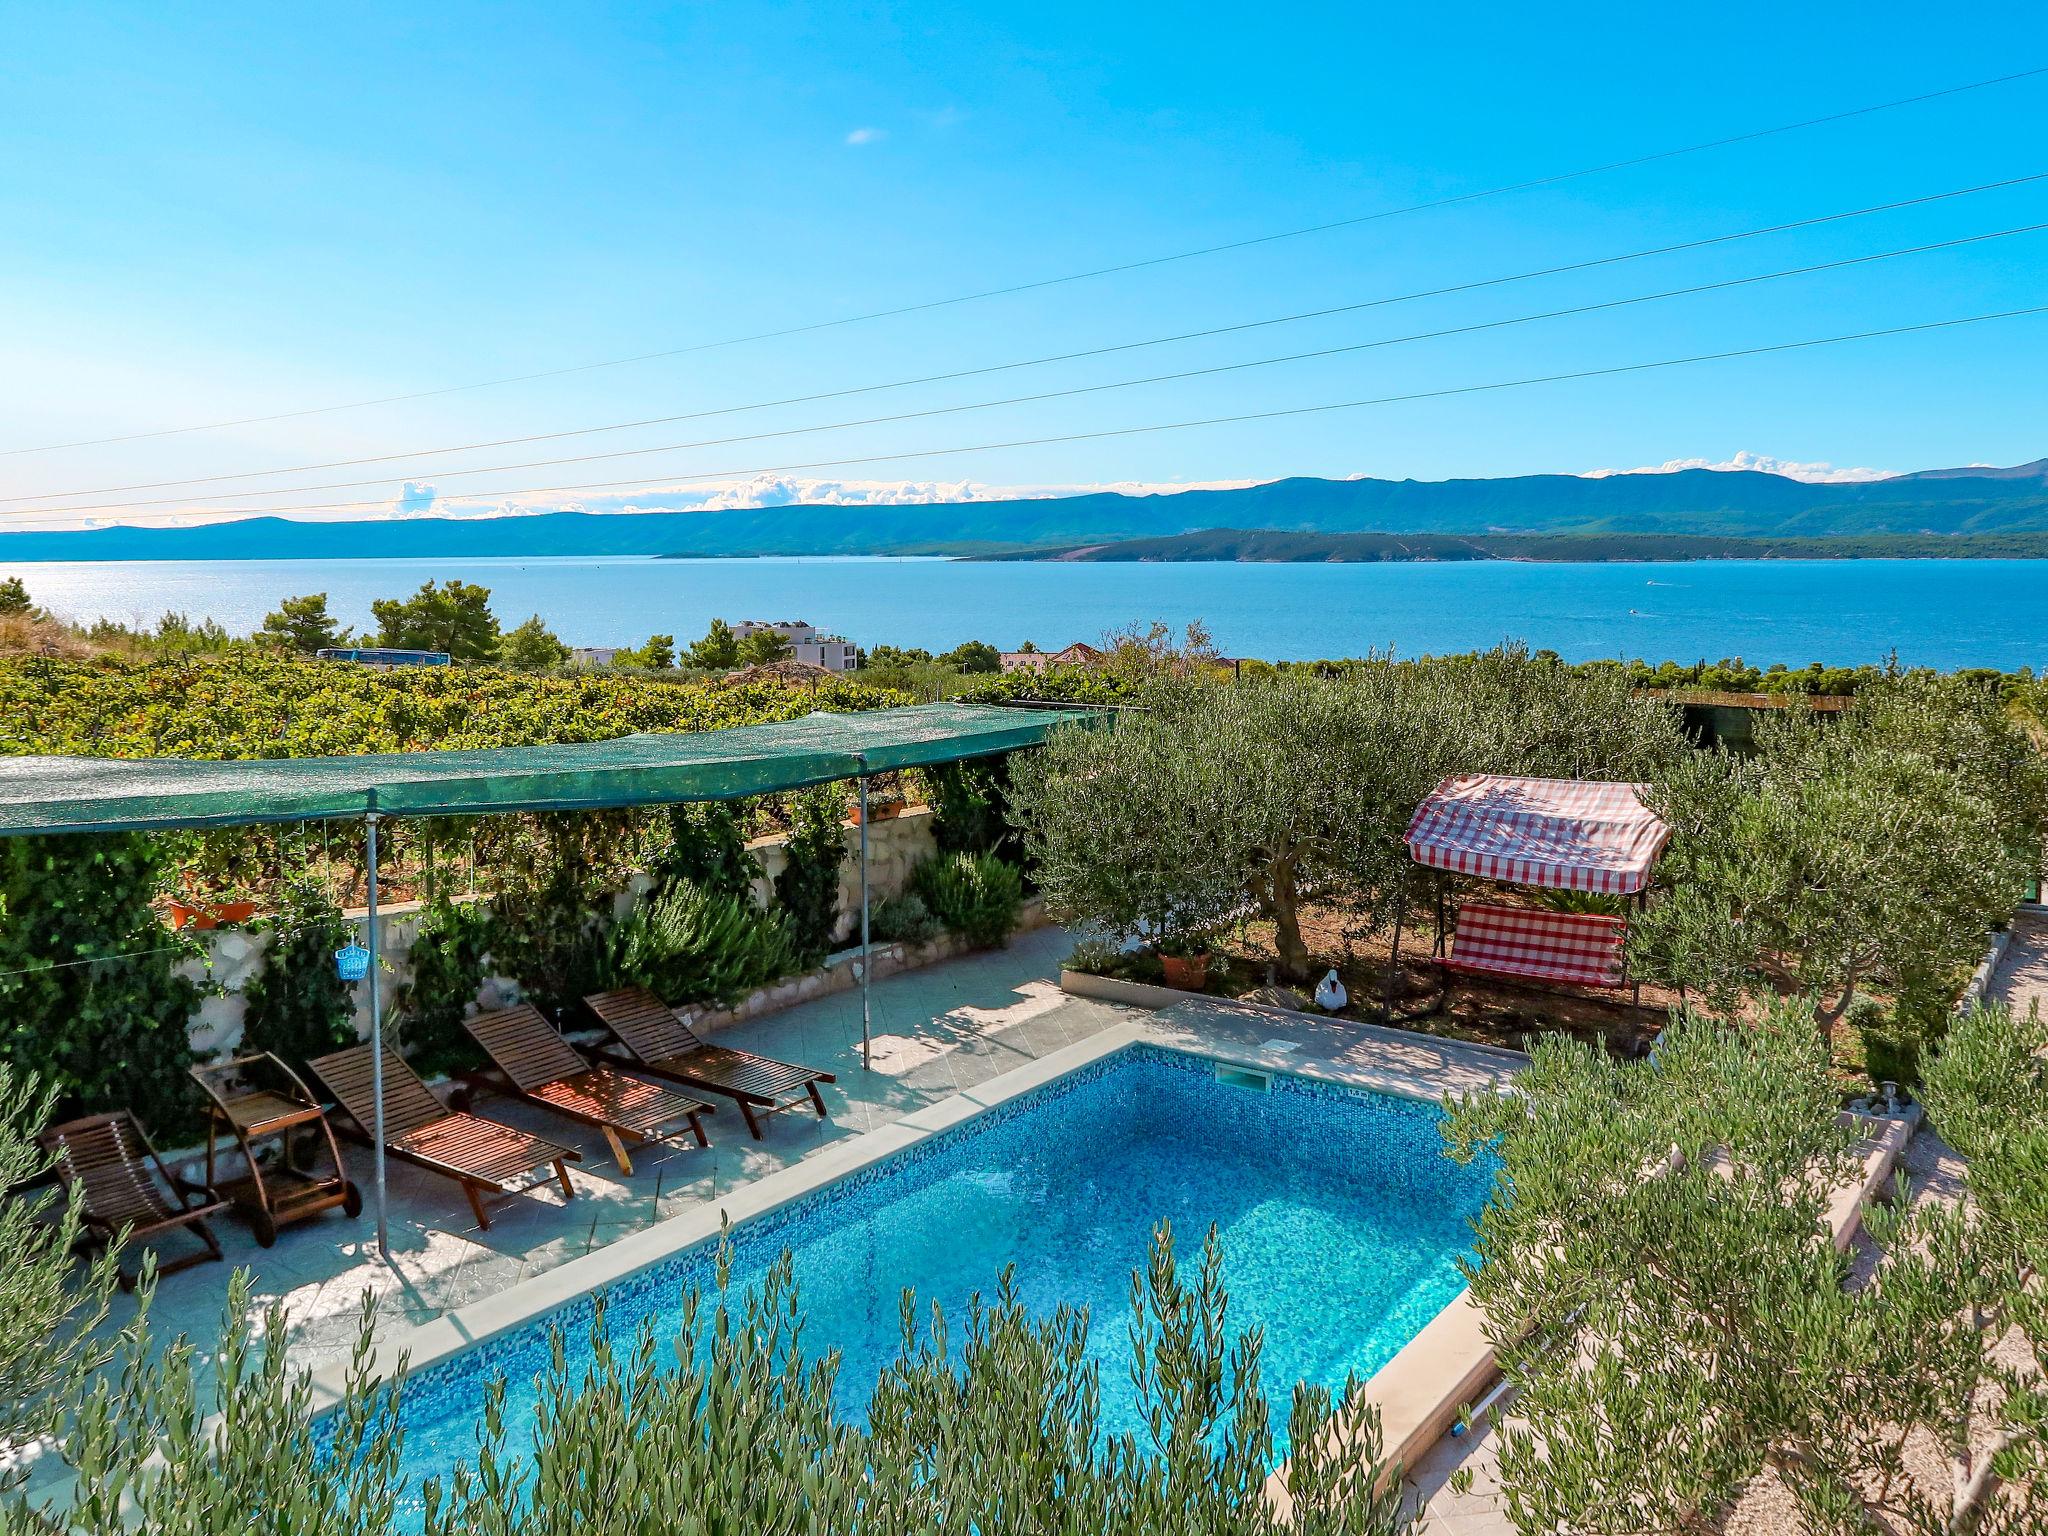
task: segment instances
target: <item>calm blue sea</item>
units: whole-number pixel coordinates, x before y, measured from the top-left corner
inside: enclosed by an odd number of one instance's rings
[[[1606,656],[1844,664],[1879,660],[1893,650],[1911,665],[2048,665],[2048,560],[1708,561],[1688,564],[1372,564],[1320,565],[971,563],[928,559],[728,559],[693,561],[610,558],[473,561],[58,563],[0,566],[0,575],[21,574],[39,603],[72,617],[151,621],[168,609],[212,617],[238,632],[253,628],[282,596],[324,590],[345,622],[367,624],[371,599],[410,591],[429,578],[460,577],[492,588],[496,611],[510,624],[538,611],[571,645],[637,644],[652,632],[701,635],[711,618],[801,618],[863,643],[947,648],[972,638],[1012,649],[1028,639],[1046,650],[1132,623],[1204,621],[1226,654],[1282,659],[1352,656],[1390,647],[1404,654],[1466,650],[1513,638],[1578,659]]]
[[[789,1250],[803,1303],[806,1352],[839,1351],[836,1406],[859,1422],[880,1372],[898,1355],[903,1291],[946,1310],[956,1347],[969,1298],[990,1295],[1008,1265],[1020,1300],[1040,1318],[1064,1304],[1089,1310],[1089,1356],[1099,1367],[1102,1429],[1144,1435],[1144,1420],[1130,1376],[1131,1282],[1159,1222],[1170,1222],[1191,1281],[1206,1231],[1219,1231],[1232,1334],[1254,1326],[1265,1331],[1264,1380],[1283,1440],[1293,1383],[1304,1380],[1339,1389],[1350,1372],[1368,1378],[1464,1288],[1458,1267],[1495,1178],[1490,1160],[1460,1166],[1443,1156],[1438,1106],[1279,1077],[1271,1093],[1220,1084],[1204,1060],[1143,1052],[1111,1059],[733,1233],[733,1286],[755,1287],[778,1254]],[[549,1347],[547,1326],[534,1323],[423,1372],[404,1388],[405,1468],[412,1477],[434,1476],[474,1452],[484,1382],[504,1378],[509,1447],[526,1451]],[[608,1289],[606,1327],[627,1341],[645,1323],[664,1345],[677,1333],[683,1291],[710,1285],[712,1250],[695,1249]],[[563,1328],[573,1373],[588,1359],[589,1300],[552,1314]]]

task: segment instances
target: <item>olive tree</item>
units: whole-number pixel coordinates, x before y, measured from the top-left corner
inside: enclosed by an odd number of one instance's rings
[[[1669,703],[1633,689],[1619,670],[1570,668],[1549,654],[1532,655],[1518,644],[1485,652],[1418,663],[1387,663],[1418,673],[1464,724],[1457,738],[1462,758],[1450,771],[1623,782],[1649,781],[1689,754],[1679,715]]]
[[[1224,924],[1242,899],[1241,884],[1218,827],[1216,812],[1223,792],[1220,759],[1191,749],[1181,712],[1190,704],[1175,699],[1172,716],[1127,716],[1112,730],[1074,725],[1053,731],[1040,750],[1015,755],[1010,762],[1010,802],[1048,909],[1099,928],[1116,940],[1192,938]]]
[[[1430,772],[1404,742],[1390,741],[1381,706],[1402,701],[1384,673],[1367,681],[1291,674],[1238,686],[1195,684],[1150,692],[1147,713],[1123,716],[1112,730],[1056,732],[1046,749],[1013,768],[1012,805],[1051,908],[1124,935],[1145,931],[1166,936],[1217,925],[1236,907],[1272,921],[1281,969],[1292,977],[1305,975],[1310,958],[1300,928],[1300,905],[1310,894],[1355,889],[1390,861],[1385,835],[1402,802],[1411,809]]]
[[[35,1143],[34,1133],[50,1116],[55,1095],[32,1077],[21,1079],[0,1061],[0,1190],[19,1191],[0,1201],[0,1314],[7,1322],[0,1330],[0,1490],[17,1480],[9,1466],[23,1449],[58,1426],[68,1403],[90,1372],[111,1358],[117,1343],[101,1332],[117,1279],[113,1256],[104,1253],[79,1275],[71,1252],[82,1231],[82,1206],[77,1196],[62,1201],[50,1188],[30,1191],[50,1171],[52,1159]]]
[[[1658,874],[1659,894],[1631,930],[1631,962],[1638,973],[1686,986],[1729,1006],[1753,990],[1812,997],[1815,1020],[1831,1031],[1861,991],[1879,990],[1940,1006],[1982,952],[1988,927],[2009,915],[2040,859],[2048,785],[2042,760],[1993,695],[1964,682],[1919,674],[1886,678],[1833,721],[1800,708],[1759,723],[1754,757],[1696,752],[1676,761],[1654,782],[1648,801],[1674,829]]]
[[[1113,730],[1058,732],[1043,753],[1023,755],[1014,769],[1012,802],[1053,910],[1129,935],[1215,921],[1233,907],[1272,922],[1281,969],[1297,979],[1310,969],[1299,913],[1310,896],[1343,902],[1369,926],[1390,921],[1403,897],[1408,860],[1401,838],[1420,800],[1448,773],[1493,772],[1631,779],[1657,769],[1684,750],[1674,716],[1666,707],[1633,697],[1618,679],[1580,676],[1515,648],[1475,657],[1413,663],[1374,658],[1329,677],[1298,668],[1233,684],[1182,683],[1142,694],[1143,711],[1120,716]]]
[[[1602,1050],[1557,1037],[1541,1043],[1515,1094],[1469,1099],[1454,1108],[1445,1131],[1454,1156],[1498,1155],[1501,1176],[1466,1273],[1517,1404],[1499,1439],[1506,1509],[1521,1533],[1708,1531],[1759,1474],[1789,1490],[1806,1533],[1914,1532],[1929,1536],[2039,1531],[2029,1476],[2039,1473],[2048,1412],[2039,1377],[2005,1363],[1996,1350],[2008,1325],[2024,1326],[2035,1365],[2048,1345],[2027,1277],[2042,1255],[2040,1180],[2048,1103],[2033,1048],[2048,1043],[2037,1027],[2016,1046],[2010,1016],[1985,1014],[1958,1027],[1968,1059],[1994,1068],[1936,1076],[1937,1123],[1979,1128],[1968,1185],[2010,1190],[2016,1157],[2032,1157],[2033,1199],[1997,1205],[2004,1222],[1933,1200],[1865,1217],[1883,1255],[1874,1280],[1859,1284],[1823,1222],[1832,1191],[1858,1181],[1853,1131],[1842,1127],[1824,1050],[1798,1004],[1776,1003],[1753,1029],[1688,1017],[1667,1028],[1653,1064],[1621,1064]],[[1995,1097],[1998,1080],[2015,1080],[2032,1098]],[[1935,1471],[1913,1449],[1928,1444],[1944,1452]]]

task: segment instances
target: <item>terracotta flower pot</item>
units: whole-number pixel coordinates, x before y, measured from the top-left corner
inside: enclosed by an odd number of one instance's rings
[[[1198,992],[1205,990],[1211,956],[1207,951],[1192,955],[1162,955],[1161,960],[1167,986],[1179,990]]]
[[[195,903],[172,899],[168,905],[172,926],[179,929],[189,927],[201,931],[212,930],[224,925],[246,923],[256,914],[257,904],[253,899],[207,903]]]

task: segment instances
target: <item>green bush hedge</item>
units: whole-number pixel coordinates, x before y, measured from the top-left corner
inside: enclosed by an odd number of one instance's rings
[[[750,992],[800,968],[795,943],[780,912],[761,910],[749,901],[679,881],[643,900],[612,932],[611,967],[615,983],[644,986],[674,1006],[703,1003],[730,1006]]]
[[[912,872],[911,889],[945,927],[980,948],[1001,946],[1017,926],[1022,900],[1022,878],[1018,868],[991,854],[959,853],[928,858]]]

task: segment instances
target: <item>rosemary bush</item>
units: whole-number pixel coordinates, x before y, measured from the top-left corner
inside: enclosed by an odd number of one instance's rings
[[[647,898],[613,929],[608,967],[617,982],[644,986],[673,1005],[705,1003],[729,1005],[755,989],[799,968],[793,940],[780,912],[757,909],[750,900],[704,889],[684,880],[671,882]]]
[[[101,1331],[117,1281],[114,1255],[104,1253],[80,1276],[75,1274],[70,1252],[82,1229],[79,1197],[62,1202],[49,1186],[30,1193],[29,1186],[49,1172],[51,1160],[32,1139],[51,1114],[51,1090],[31,1077],[22,1080],[0,1061],[0,1190],[19,1191],[0,1201],[0,1315],[7,1323],[0,1331],[0,1491],[16,1481],[6,1459],[59,1426],[65,1406],[90,1373],[111,1358],[118,1342]]]
[[[821,1536],[1025,1536],[1061,1532],[1108,1536],[1403,1536],[1398,1484],[1382,1491],[1377,1415],[1342,1394],[1298,1386],[1288,1420],[1295,1453],[1282,1478],[1287,1513],[1267,1485],[1277,1454],[1273,1407],[1264,1393],[1259,1332],[1232,1333],[1214,1232],[1191,1280],[1176,1266],[1170,1231],[1160,1229],[1146,1271],[1134,1277],[1133,1370],[1147,1426],[1140,1434],[1104,1435],[1098,1417],[1100,1365],[1089,1357],[1086,1313],[1032,1317],[1002,1276],[991,1299],[971,1302],[955,1333],[905,1294],[901,1352],[875,1386],[864,1427],[834,1411],[837,1356],[806,1351],[801,1302],[786,1254],[758,1288],[733,1292],[723,1257],[713,1293],[687,1296],[673,1340],[644,1329],[622,1343],[607,1339],[599,1304],[587,1361],[572,1364],[566,1337],[555,1335],[529,1444],[507,1426],[503,1384],[488,1390],[476,1454],[423,1488],[426,1536],[754,1536],[763,1531]],[[181,1339],[156,1358],[145,1332],[130,1342],[121,1375],[89,1395],[62,1447],[79,1480],[69,1505],[41,1517],[0,1504],[0,1530],[97,1536],[369,1536],[389,1530],[404,1502],[396,1408],[407,1388],[371,1381],[366,1328],[325,1456],[305,1380],[250,1343],[247,1276],[234,1283],[216,1387],[202,1388],[193,1348]]]
[[[911,889],[946,928],[958,934],[977,947],[1000,947],[1017,926],[1022,899],[1022,877],[1017,867],[992,854],[956,854],[935,856],[920,863],[911,874]]]

